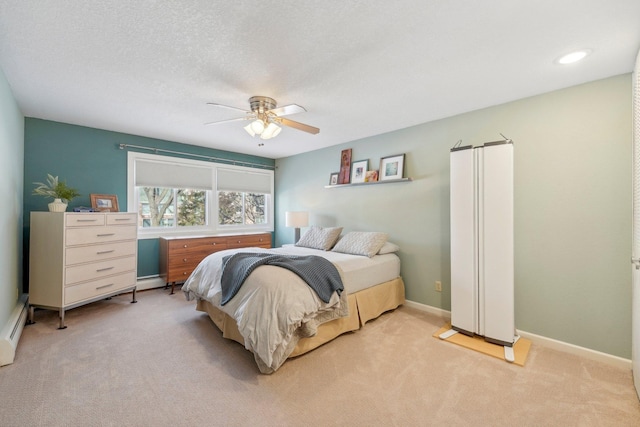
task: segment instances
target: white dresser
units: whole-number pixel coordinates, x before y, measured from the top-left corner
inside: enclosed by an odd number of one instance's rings
[[[30,311],[29,321],[33,323],[34,307],[59,310],[60,322],[60,329],[64,329],[64,315],[66,310],[120,293],[131,291],[133,295],[132,302],[136,302],[135,295],[137,272],[137,238],[136,213],[72,213],[32,212],[30,218],[29,296]]]

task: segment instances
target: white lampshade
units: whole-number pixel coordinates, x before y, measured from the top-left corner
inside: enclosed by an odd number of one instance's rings
[[[300,228],[301,227],[307,227],[309,223],[308,212],[298,211],[291,211],[285,213],[285,225],[288,227]]]
[[[244,128],[247,133],[252,136],[252,137],[256,135],[252,128],[252,124],[251,123],[244,127]]]
[[[265,126],[264,122],[260,119],[257,119],[250,124],[251,128],[255,134],[260,134],[265,130]]]
[[[274,123],[269,123],[269,124],[264,130],[261,135],[261,139],[270,139],[276,136],[280,133],[281,129],[281,128]]]

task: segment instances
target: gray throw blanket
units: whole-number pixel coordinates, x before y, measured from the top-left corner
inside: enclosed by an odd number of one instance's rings
[[[334,291],[340,295],[344,288],[337,268],[329,261],[322,257],[313,255],[305,256],[293,256],[265,253],[237,253],[223,258],[223,270],[221,280],[221,306],[225,304],[234,297],[246,279],[254,269],[262,265],[273,265],[288,269],[296,274],[314,290],[322,301],[328,303]]]

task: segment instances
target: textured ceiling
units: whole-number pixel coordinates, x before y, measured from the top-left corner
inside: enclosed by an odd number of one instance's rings
[[[640,0],[513,0],[453,1],[432,0],[356,1],[334,0],[311,1],[111,0],[0,0],[0,65],[24,116],[34,117],[273,158],[284,157],[358,139],[505,102],[631,71],[640,43]],[[253,94],[274,97],[280,105],[298,103],[308,111],[287,117],[322,129],[314,136],[288,127],[262,147],[242,129],[244,121],[208,126],[203,123],[238,117],[237,111],[206,105],[207,101],[245,108]],[[558,56],[579,48],[590,48],[594,52],[578,65],[562,66],[553,63]]]

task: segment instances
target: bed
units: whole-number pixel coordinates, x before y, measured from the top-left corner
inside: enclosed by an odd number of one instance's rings
[[[313,228],[296,244],[273,249],[249,248],[223,250],[210,255],[201,262],[181,288],[189,300],[196,300],[196,310],[207,313],[213,322],[222,332],[223,337],[237,341],[253,353],[260,372],[267,374],[275,372],[287,358],[299,356],[347,332],[358,330],[368,321],[404,303],[404,284],[400,275],[400,261],[396,253],[398,247],[386,241],[386,233],[349,232],[334,245],[329,241],[304,239],[313,231],[319,231]],[[345,290],[335,293],[325,302],[296,274],[284,268],[272,265],[264,265],[253,270],[235,296],[223,305],[221,283],[223,264],[232,256],[239,253],[304,257],[321,257],[331,262],[337,268]],[[371,234],[384,237],[371,244]],[[319,229],[325,233],[335,229]]]

